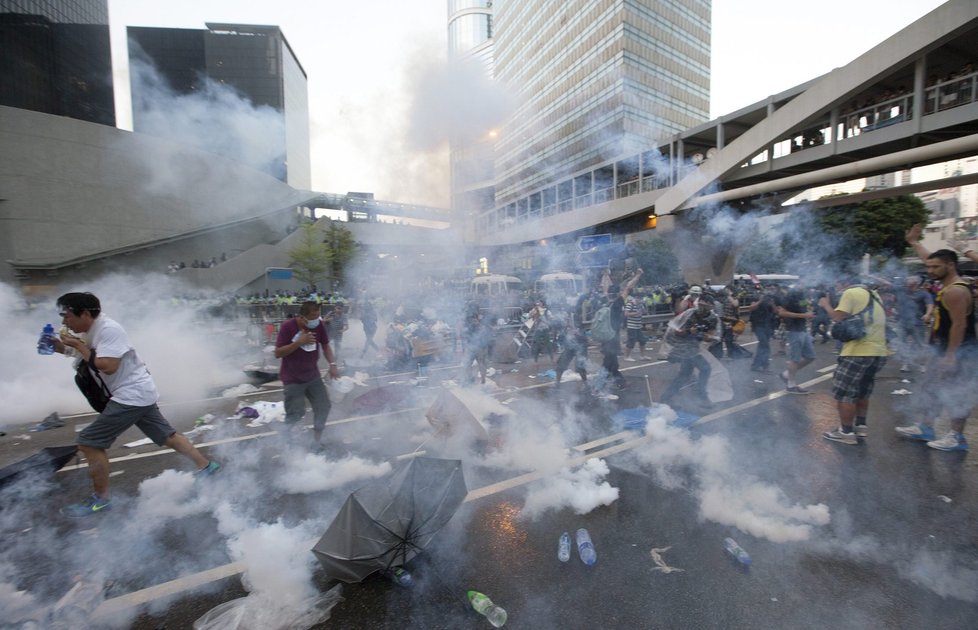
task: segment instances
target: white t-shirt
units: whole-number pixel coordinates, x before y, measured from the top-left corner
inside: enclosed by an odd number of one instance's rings
[[[111,393],[111,399],[122,404],[136,406],[147,406],[156,403],[159,397],[155,383],[145,365],[138,357],[124,329],[115,321],[102,314],[94,320],[92,328],[88,331],[87,340],[89,347],[95,348],[96,357],[121,358],[121,364],[114,374],[99,373]]]

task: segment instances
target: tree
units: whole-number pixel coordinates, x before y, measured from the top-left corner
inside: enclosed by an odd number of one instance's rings
[[[645,239],[632,243],[630,253],[636,260],[637,266],[643,270],[642,282],[646,284],[655,284],[665,286],[678,282],[681,278],[679,262],[670,245],[661,236],[649,239]]]
[[[887,258],[903,256],[907,247],[904,238],[905,231],[917,223],[926,223],[929,212],[920,199],[914,196],[899,196],[849,205],[843,205],[822,209],[795,210],[781,226],[782,250],[789,264],[794,266],[793,271],[802,271],[820,267],[833,271],[849,269],[865,254]]]
[[[331,255],[330,271],[334,281],[342,285],[345,270],[349,268],[349,264],[357,254],[359,248],[350,230],[337,221],[330,221],[325,230],[324,242]]]
[[[856,247],[873,255],[902,257],[908,246],[904,238],[905,232],[916,223],[927,223],[929,211],[918,197],[910,195],[872,200],[855,205],[830,207],[817,212],[818,223],[826,233],[846,238]]]
[[[301,224],[300,243],[289,250],[289,264],[297,278],[307,285],[315,285],[328,276],[333,259],[333,254],[329,247],[324,243],[323,233],[318,224],[314,223]]]

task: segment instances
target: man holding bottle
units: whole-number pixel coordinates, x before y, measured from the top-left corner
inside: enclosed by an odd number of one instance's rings
[[[110,509],[108,449],[119,435],[134,425],[159,446],[169,447],[193,461],[201,478],[221,470],[220,464],[203,456],[185,436],[175,430],[160,413],[157,402],[159,396],[154,380],[131,344],[125,330],[116,322],[101,313],[100,301],[94,294],[86,293],[66,293],[57,299],[57,303],[64,326],[71,332],[54,339],[55,352],[74,355],[96,368],[110,394],[108,402],[96,419],[79,433],[77,442],[82,453],[87,459],[95,493],[88,500],[61,509],[62,513],[71,517],[89,516]]]

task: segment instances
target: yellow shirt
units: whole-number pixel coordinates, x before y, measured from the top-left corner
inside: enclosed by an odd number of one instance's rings
[[[869,323],[869,312],[863,313],[862,316],[867,325],[867,335],[861,339],[845,342],[839,356],[887,356],[885,330],[886,316],[877,294],[873,307],[873,322]],[[862,287],[850,287],[843,292],[836,310],[852,314],[858,313],[866,307],[870,298],[868,290]]]

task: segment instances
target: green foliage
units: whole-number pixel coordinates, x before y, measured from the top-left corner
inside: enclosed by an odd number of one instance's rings
[[[825,233],[846,239],[863,253],[867,252],[872,255],[902,257],[907,247],[904,237],[905,232],[914,224],[927,222],[929,213],[922,201],[916,196],[905,195],[901,196],[867,201],[856,205],[832,207],[817,211],[817,222]]]
[[[323,232],[316,223],[308,223],[301,225],[300,243],[289,250],[289,265],[293,270],[294,275],[304,283],[309,285],[320,284],[329,274],[333,260],[333,255],[330,249],[323,241]]]
[[[920,199],[914,196],[900,196],[869,201],[858,204],[838,206],[823,209],[795,210],[781,226],[781,248],[790,271],[801,273],[817,268],[832,270],[850,269],[866,253],[879,258],[902,257],[908,247],[904,239],[905,232],[916,223],[927,223],[929,212]]]
[[[325,230],[324,242],[331,254],[331,276],[337,283],[342,283],[344,279],[344,271],[349,268],[351,262],[358,252],[359,248],[351,231],[338,221],[330,221]]]
[[[656,237],[646,240],[641,240],[632,244],[631,255],[636,259],[636,263],[643,271],[642,284],[659,285],[667,286],[681,280],[679,262],[670,244],[660,237]]]

